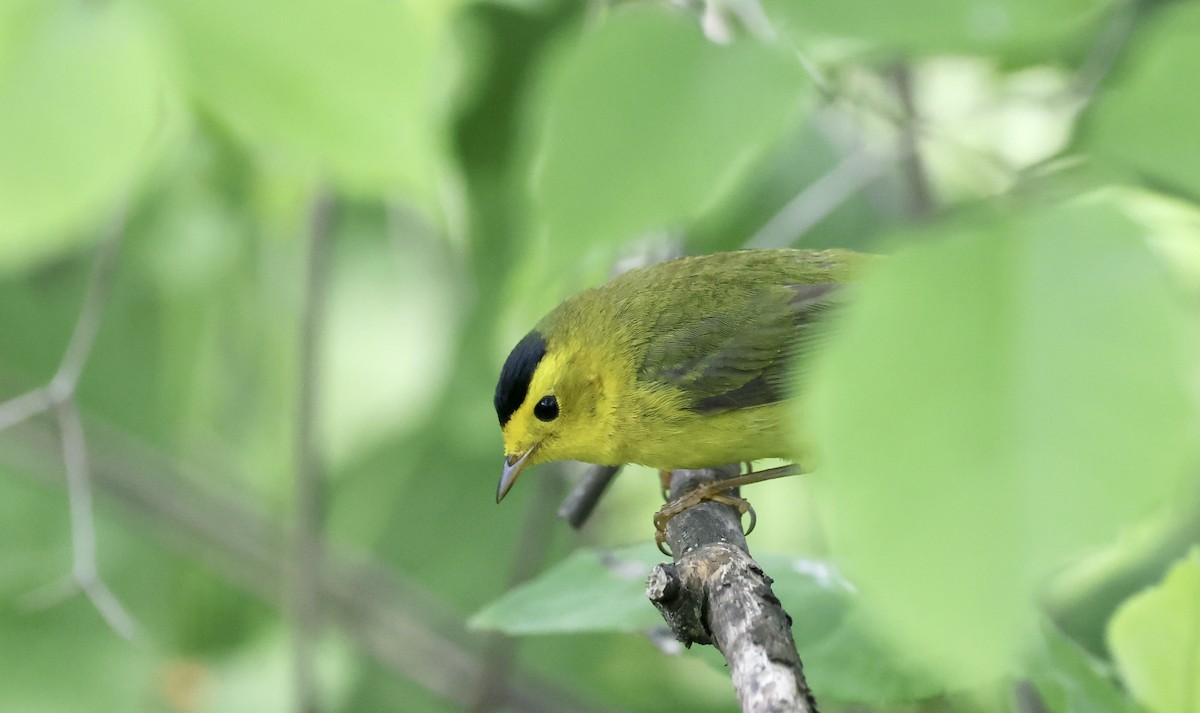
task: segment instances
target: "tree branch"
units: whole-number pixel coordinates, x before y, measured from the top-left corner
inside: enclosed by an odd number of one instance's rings
[[[693,643],[716,645],[726,659],[743,713],[817,713],[816,701],[807,684],[791,631],[791,619],[772,592],[770,579],[750,556],[735,508],[708,500],[677,515],[666,524],[666,537],[674,556],[674,563],[655,565],[647,582],[647,594],[680,641],[689,646]],[[673,472],[670,497],[678,498],[707,482],[738,476],[737,465],[719,469]]]

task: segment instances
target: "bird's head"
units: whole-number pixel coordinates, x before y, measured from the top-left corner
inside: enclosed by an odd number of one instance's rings
[[[534,331],[524,337],[514,348],[503,366],[495,392],[494,403],[503,433],[505,460],[497,491],[497,502],[503,499],[524,469],[535,464],[559,460],[596,460],[604,450],[603,387],[599,374],[575,348]]]

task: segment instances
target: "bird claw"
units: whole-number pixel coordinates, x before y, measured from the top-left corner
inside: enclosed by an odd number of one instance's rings
[[[721,481],[714,481],[689,492],[681,497],[667,503],[655,514],[653,520],[656,529],[655,540],[658,548],[665,556],[674,556],[666,546],[666,525],[675,516],[705,501],[712,501],[732,507],[738,512],[739,519],[748,513],[750,517],[749,526],[743,530],[743,535],[747,536],[755,529],[757,522],[756,512],[748,500],[732,494],[728,494]]]

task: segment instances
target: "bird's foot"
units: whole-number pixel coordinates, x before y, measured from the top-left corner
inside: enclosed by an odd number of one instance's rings
[[[653,519],[656,530],[655,541],[660,551],[667,556],[673,556],[666,546],[666,525],[671,519],[685,511],[705,501],[711,501],[730,506],[737,510],[739,518],[748,513],[750,517],[750,524],[744,531],[744,535],[749,535],[755,528],[757,519],[755,510],[748,500],[729,493],[730,486],[722,481],[714,481],[705,484],[666,504],[655,514]]]

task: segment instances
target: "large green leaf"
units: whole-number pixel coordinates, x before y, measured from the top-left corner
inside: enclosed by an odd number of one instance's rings
[[[942,690],[933,679],[905,661],[898,651],[881,644],[857,605],[856,591],[827,563],[782,555],[759,556],[758,562],[773,580],[773,590],[793,619],[793,632],[810,684],[824,699],[859,702],[884,702],[928,697]],[[662,618],[646,598],[645,581],[651,567],[663,558],[654,546],[646,544],[609,552],[581,549],[533,581],[518,587],[478,612],[470,622],[473,627],[517,634],[643,631],[662,627]],[[720,656],[704,656],[705,660],[723,667]]]
[[[548,94],[548,118],[536,180],[536,191],[556,254],[570,256],[572,245],[587,245],[596,240],[623,241],[652,230],[676,227],[719,198],[801,111],[806,85],[800,66],[786,54],[748,40],[721,47],[708,42],[694,22],[660,8],[641,6],[616,12],[601,30],[586,38],[565,57]]]
[[[1117,611],[1110,623],[1108,634],[1109,644],[1123,680],[1132,693],[1146,708],[1155,713],[1200,713],[1200,550],[1194,550],[1187,558],[1175,565],[1161,584],[1131,598]]]
[[[995,675],[1007,668],[1034,630],[1033,592],[1050,572],[1086,548],[1102,543],[1171,494],[1192,461],[1195,417],[1191,391],[1196,332],[1132,220],[1102,201],[1078,201],[1026,213],[978,215],[932,231],[933,239],[880,262],[859,288],[818,369],[806,418],[813,423],[836,507],[836,545],[870,609],[900,646],[959,684]]]
[[[1084,125],[1085,147],[1147,174],[1155,181],[1168,183],[1200,197],[1200,142],[1196,136],[1196,127],[1200,125],[1200,93],[1196,92],[1191,70],[1200,66],[1200,42],[1195,41],[1200,29],[1200,3],[1184,2],[1159,9],[1127,49],[1128,60],[1101,94]]]
[[[796,2],[792,0],[767,0],[765,4],[769,14],[783,30],[803,41],[824,37],[850,39],[890,53],[967,53],[1046,50],[1065,37],[1086,27],[1097,18],[1101,10],[1114,4],[1109,0],[989,0],[934,0],[886,2],[867,0],[818,0],[814,2]]]
[[[95,234],[84,229],[107,217],[131,192],[156,150],[155,131],[163,130],[166,105],[160,68],[163,62],[150,27],[129,1],[116,0],[102,3],[52,2],[17,2],[0,7],[0,135],[0,272],[14,269],[59,252],[76,241]]]
[[[400,190],[427,205],[433,200],[439,139],[434,122],[435,77],[433,67],[451,1],[314,0],[298,3],[281,0],[192,2],[184,0],[162,2],[165,17],[177,40],[188,87],[210,111],[228,123],[240,136],[266,152],[281,151],[309,170],[328,171],[351,187],[367,190]]]

